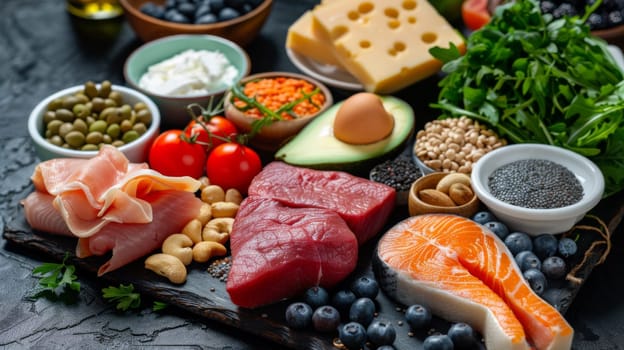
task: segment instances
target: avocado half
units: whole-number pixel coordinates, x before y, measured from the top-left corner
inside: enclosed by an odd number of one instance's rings
[[[355,145],[342,142],[333,136],[333,124],[336,113],[343,102],[338,103],[331,107],[315,118],[287,143],[275,153],[275,159],[280,160],[288,164],[322,170],[340,170],[363,176],[367,175],[371,168],[382,161],[396,156],[403,151],[414,130],[415,125],[414,112],[411,106],[401,99],[391,96],[380,96],[387,111],[393,115],[395,121],[393,131],[387,138],[374,143],[363,145]]]

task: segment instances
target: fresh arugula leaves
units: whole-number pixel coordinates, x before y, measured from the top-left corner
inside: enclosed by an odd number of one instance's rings
[[[75,266],[66,263],[70,254],[66,253],[61,263],[45,263],[33,269],[33,276],[40,278],[39,283],[39,289],[32,297],[36,299],[42,297],[52,300],[61,300],[69,304],[73,303],[77,301],[77,297],[81,287],[80,283],[76,281],[77,277],[75,274]]]
[[[126,285],[120,284],[119,287],[110,286],[102,289],[103,298],[111,302],[116,303],[116,309],[120,310],[125,311],[131,308],[135,309],[140,307],[141,303],[141,298],[140,294],[134,291],[134,285],[132,284]]]
[[[444,62],[443,70],[446,74],[440,82],[438,101],[431,106],[442,111],[441,118],[467,116],[488,124],[513,143],[535,142],[557,145],[587,156],[600,167],[606,180],[605,197],[624,189],[624,90],[624,73],[608,52],[605,42],[591,35],[589,27],[584,24],[588,16],[601,4],[600,0],[588,7],[584,17],[566,17],[554,20],[551,15],[542,15],[537,0],[517,0],[498,6],[489,24],[468,36],[466,53],[459,57],[456,47],[431,49],[430,54]]]

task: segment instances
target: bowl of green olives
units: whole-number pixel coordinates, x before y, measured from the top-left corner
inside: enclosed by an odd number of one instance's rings
[[[41,161],[57,158],[90,158],[96,155],[102,145],[109,144],[117,147],[133,163],[145,162],[152,142],[159,134],[161,117],[157,106],[145,95],[135,90],[122,86],[112,84],[108,81],[104,81],[99,84],[89,81],[84,84],[67,88],[50,95],[35,106],[28,119],[28,131],[35,147],[36,154]]]

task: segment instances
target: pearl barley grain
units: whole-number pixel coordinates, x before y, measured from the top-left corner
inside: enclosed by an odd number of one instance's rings
[[[581,200],[583,196],[583,188],[579,181],[569,169],[555,162],[539,159],[525,159],[512,162],[497,168],[488,178],[488,185],[492,195],[503,202],[526,208],[538,209],[548,209],[564,207],[575,203]]]

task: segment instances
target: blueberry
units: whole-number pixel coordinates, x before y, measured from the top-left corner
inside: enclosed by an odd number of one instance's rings
[[[383,345],[378,347],[377,346],[376,350],[397,350],[393,347],[395,346],[389,345]]]
[[[451,339],[448,335],[444,334],[435,334],[429,336],[424,340],[423,345],[423,350],[453,350],[454,345]]]
[[[559,311],[562,311],[568,307],[571,301],[572,297],[572,293],[568,289],[558,288],[548,288],[542,295],[543,299],[545,300]]]
[[[217,13],[221,11],[225,6],[225,4],[224,0],[210,0],[209,3],[213,13]]]
[[[558,242],[557,238],[553,235],[549,234],[541,234],[533,238],[533,250],[535,254],[541,260],[543,260],[550,256],[552,256],[556,254],[558,247]]]
[[[192,18],[195,16],[196,8],[195,4],[189,3],[181,3],[177,8],[179,12],[188,18]]]
[[[337,310],[333,307],[329,305],[325,305],[320,307],[315,310],[312,316],[312,322],[314,329],[320,332],[329,332],[336,331],[340,323],[340,316]]]
[[[393,344],[396,338],[396,332],[394,328],[391,323],[381,320],[375,320],[368,326],[367,330],[367,334],[369,341],[376,345],[389,345]]]
[[[565,258],[572,256],[577,252],[578,248],[576,243],[573,239],[566,237],[564,237],[559,240],[558,245],[558,254]]]
[[[212,11],[209,4],[201,4],[196,7],[195,15],[194,13],[195,18],[199,18],[207,14],[212,14]]]
[[[353,322],[357,322],[361,324],[366,327],[371,323],[374,317],[375,309],[375,305],[372,299],[368,298],[358,298],[351,306],[349,312],[349,320]]]
[[[366,297],[374,300],[377,296],[379,291],[379,286],[376,280],[373,278],[365,276],[361,276],[354,281],[351,285],[351,289],[357,297]]]
[[[225,0],[224,2],[225,6],[230,7],[236,9],[242,9],[242,8],[246,3],[246,1],[244,0]]]
[[[366,330],[360,323],[354,322],[350,322],[339,328],[339,338],[342,344],[349,350],[358,350],[364,348],[365,343],[367,338]]]
[[[432,315],[430,310],[426,307],[419,304],[415,304],[408,307],[405,313],[405,319],[409,326],[414,330],[421,329],[429,326],[432,319]]]
[[[487,211],[480,211],[475,214],[472,218],[472,220],[482,225],[488,222],[494,221],[498,220],[496,218],[491,212]]]
[[[529,251],[533,249],[531,237],[527,234],[522,232],[512,232],[505,238],[504,242],[514,256],[522,251]]]
[[[164,6],[166,10],[173,9],[177,7],[177,1],[175,0],[166,0]]]
[[[515,257],[516,262],[522,272],[532,268],[540,270],[541,268],[541,261],[532,251],[523,251],[518,253]]]
[[[190,23],[189,19],[177,10],[175,9],[170,9],[172,10],[167,10],[164,15],[164,19],[171,22],[182,23]]]
[[[329,304],[329,295],[327,291],[323,287],[317,286],[313,286],[315,287],[308,288],[304,293],[303,297],[303,301],[309,305],[314,309],[315,309],[321,306]]]
[[[459,322],[452,325],[448,330],[447,334],[451,339],[454,345],[454,349],[469,349],[473,348],[476,343],[475,333],[471,326],[463,322]]]
[[[213,14],[212,13],[208,13],[200,17],[196,18],[195,23],[196,24],[210,24],[218,22],[218,18]]]
[[[308,304],[301,302],[296,302],[289,305],[286,310],[285,315],[286,322],[289,327],[297,329],[303,329],[308,327],[312,324],[312,320],[313,310]]]
[[[342,315],[346,315],[354,301],[357,299],[356,295],[350,290],[340,290],[334,294],[331,301],[331,305],[335,307]]]
[[[551,256],[543,260],[541,270],[547,278],[554,279],[559,279],[564,277],[567,269],[565,261],[561,257],[557,256]]]
[[[497,221],[490,221],[483,224],[483,225],[490,230],[495,234],[501,239],[504,240],[507,236],[509,233],[509,231],[506,225],[501,222]]]
[[[165,10],[162,6],[159,6],[151,2],[146,2],[140,7],[140,11],[145,14],[156,18],[162,19],[164,18]]]
[[[523,275],[532,289],[536,294],[541,295],[545,290],[547,286],[547,280],[545,275],[539,269],[532,268],[524,271]]]
[[[218,12],[218,16],[219,20],[224,21],[231,20],[236,18],[240,16],[240,12],[233,8],[229,7],[225,7]]]

